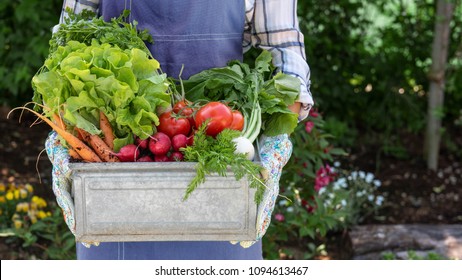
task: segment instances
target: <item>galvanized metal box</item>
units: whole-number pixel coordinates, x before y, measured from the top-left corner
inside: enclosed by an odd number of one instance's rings
[[[116,241],[172,241],[201,240],[205,241],[256,240],[256,217],[257,207],[254,201],[254,190],[250,189],[246,180],[236,181],[232,172],[226,177],[216,175],[207,177],[206,182],[195,190],[186,201],[182,201],[187,186],[196,173],[195,163],[185,162],[173,162],[159,163],[138,162],[134,163],[70,163],[73,195],[75,203],[76,221],[76,240],[84,242],[95,241],[103,242]]]

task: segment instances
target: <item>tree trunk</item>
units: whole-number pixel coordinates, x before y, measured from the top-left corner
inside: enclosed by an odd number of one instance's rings
[[[430,85],[428,95],[427,124],[424,151],[427,162],[427,167],[432,170],[438,169],[438,161],[441,133],[441,122],[444,99],[445,71],[447,63],[448,51],[450,36],[450,23],[454,12],[455,2],[450,0],[437,0],[437,9],[436,14],[434,36],[432,46],[432,64],[430,72],[428,76],[430,81]]]

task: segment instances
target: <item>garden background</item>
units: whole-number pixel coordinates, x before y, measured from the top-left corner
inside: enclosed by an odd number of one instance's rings
[[[309,117],[299,125],[293,136],[294,153],[281,178],[281,191],[270,228],[264,239],[264,251],[266,259],[351,259],[354,254],[349,233],[356,225],[391,224],[460,224],[462,220],[462,6],[461,0],[378,0],[374,2],[354,0],[299,0],[298,7],[300,26],[305,36],[307,59],[311,68],[311,88],[316,104]],[[29,102],[32,96],[31,79],[47,57],[51,28],[58,22],[62,1],[13,0],[0,2],[0,128],[5,132],[0,143],[0,259],[75,259],[75,241],[64,223],[51,189],[51,165],[42,150],[49,128],[42,124],[32,126],[34,119],[26,116],[18,123],[19,115],[6,116],[11,108]],[[383,252],[383,258],[394,258],[393,251]],[[255,56],[253,51],[246,57],[250,61]],[[411,253],[413,248],[400,248]]]

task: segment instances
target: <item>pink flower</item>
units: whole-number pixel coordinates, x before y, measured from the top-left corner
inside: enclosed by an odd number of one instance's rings
[[[336,174],[332,171],[332,169],[327,163],[325,167],[321,167],[316,173],[315,183],[314,188],[316,192],[325,187],[331,182],[335,179]]]
[[[317,118],[319,115],[318,111],[316,110],[318,109],[313,109],[309,112],[309,116],[314,117],[312,118]]]
[[[307,133],[311,133],[311,132],[315,125],[313,122],[309,121],[308,120],[305,124],[305,129]]]
[[[315,184],[314,188],[316,192],[320,192],[318,191],[323,188],[329,184],[330,182],[330,178],[328,177],[317,177],[315,180]]]
[[[277,220],[279,222],[283,222],[285,219],[284,215],[280,213],[276,213],[278,214],[275,214],[275,220]]]

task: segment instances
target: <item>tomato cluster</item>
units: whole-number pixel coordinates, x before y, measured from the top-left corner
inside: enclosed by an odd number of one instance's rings
[[[162,113],[159,117],[159,124],[156,128],[157,132],[148,138],[143,140],[136,138],[135,144],[124,146],[118,154],[120,161],[137,161],[150,162],[181,161],[185,158],[181,149],[189,145],[193,145],[195,130],[207,121],[206,130],[207,135],[215,137],[222,131],[227,128],[241,131],[244,126],[244,116],[237,110],[233,110],[227,105],[223,103],[213,101],[197,108],[185,100],[176,102],[171,111]]]

